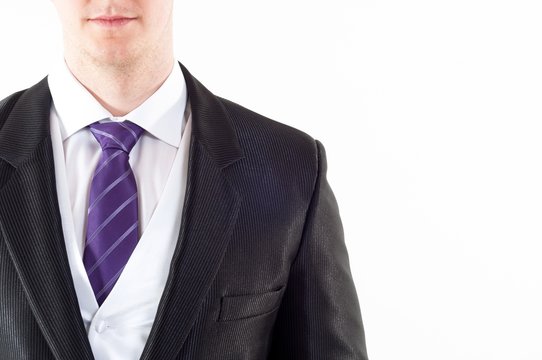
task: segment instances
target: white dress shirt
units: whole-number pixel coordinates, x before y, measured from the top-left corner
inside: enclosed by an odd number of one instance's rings
[[[169,266],[178,237],[186,185],[189,142],[191,134],[191,112],[184,78],[180,67],[175,64],[170,75],[160,88],[141,105],[125,116],[113,117],[76,79],[62,60],[47,77],[53,100],[50,119],[57,189],[64,236],[70,268],[76,291],[83,321],[88,333],[89,341],[96,360],[122,359],[127,360],[139,358],[149,335],[169,271]],[[88,128],[91,123],[98,121],[121,121],[128,120],[142,127],[145,131],[130,153],[129,162],[134,173],[138,190],[138,204],[140,224],[140,239],[120,277],[101,307],[97,303],[83,264],[83,255],[86,227],[86,217],[91,178],[102,152],[101,147]]]

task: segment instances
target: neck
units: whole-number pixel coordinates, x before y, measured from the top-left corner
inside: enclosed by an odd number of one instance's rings
[[[139,106],[155,92],[164,82],[171,72],[175,61],[172,52],[166,57],[158,57],[112,65],[102,64],[94,62],[88,57],[73,57],[65,52],[65,62],[72,73],[77,79],[97,100],[106,109],[114,116],[124,116]]]

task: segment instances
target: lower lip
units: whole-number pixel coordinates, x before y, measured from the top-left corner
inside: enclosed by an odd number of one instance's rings
[[[90,22],[96,24],[100,26],[112,28],[119,27],[123,26],[134,20],[136,20],[132,18],[120,18],[116,19],[91,19]]]

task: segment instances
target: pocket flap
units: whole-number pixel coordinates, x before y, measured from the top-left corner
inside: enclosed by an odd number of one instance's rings
[[[233,296],[223,296],[221,300],[221,307],[218,321],[228,321],[252,317],[270,312],[274,310],[279,306],[281,297],[284,287],[279,288],[281,289],[263,293]]]

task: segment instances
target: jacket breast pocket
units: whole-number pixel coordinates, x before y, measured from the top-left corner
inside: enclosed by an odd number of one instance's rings
[[[280,304],[281,296],[285,288],[284,286],[276,290],[264,293],[230,296],[222,296],[220,310],[218,321],[229,321],[250,318],[272,312],[278,308]]]

